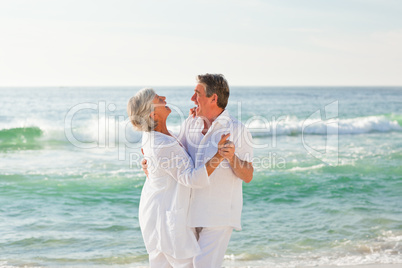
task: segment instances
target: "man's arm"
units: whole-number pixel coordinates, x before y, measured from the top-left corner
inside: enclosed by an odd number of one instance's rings
[[[219,150],[219,152],[222,156],[223,158],[227,159],[235,175],[247,183],[251,182],[251,181],[253,177],[253,173],[254,169],[252,163],[247,161],[242,160],[235,155],[235,146],[233,142],[230,141],[226,142],[226,143],[223,148]]]
[[[236,176],[243,180],[243,181],[247,183],[251,182],[251,181],[253,177],[253,173],[254,169],[252,163],[239,159],[235,154],[231,161],[229,161],[230,164],[232,169]]]

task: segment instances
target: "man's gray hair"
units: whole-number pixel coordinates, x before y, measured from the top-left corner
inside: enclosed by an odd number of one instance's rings
[[[153,110],[153,100],[156,94],[152,88],[143,88],[132,97],[129,101],[127,107],[127,112],[130,120],[134,127],[138,131],[144,131],[149,132],[153,130],[156,126],[156,122],[149,116]]]

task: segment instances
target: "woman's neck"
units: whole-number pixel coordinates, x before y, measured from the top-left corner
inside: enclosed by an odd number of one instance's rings
[[[163,134],[171,136],[171,135],[168,130],[166,125],[166,121],[162,122],[159,121],[157,124],[157,125],[154,130],[158,132],[163,133]]]

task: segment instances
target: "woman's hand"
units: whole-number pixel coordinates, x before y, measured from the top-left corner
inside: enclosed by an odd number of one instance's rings
[[[189,116],[192,116],[194,118],[196,115],[196,108],[198,107],[194,107],[192,108],[191,108],[189,112]]]

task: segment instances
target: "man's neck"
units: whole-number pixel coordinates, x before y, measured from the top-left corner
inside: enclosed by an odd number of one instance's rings
[[[215,113],[211,116],[207,117],[203,117],[204,127],[203,131],[201,132],[205,135],[208,131],[210,127],[211,127],[213,122],[219,117],[219,115],[223,113],[224,109],[221,109]]]

